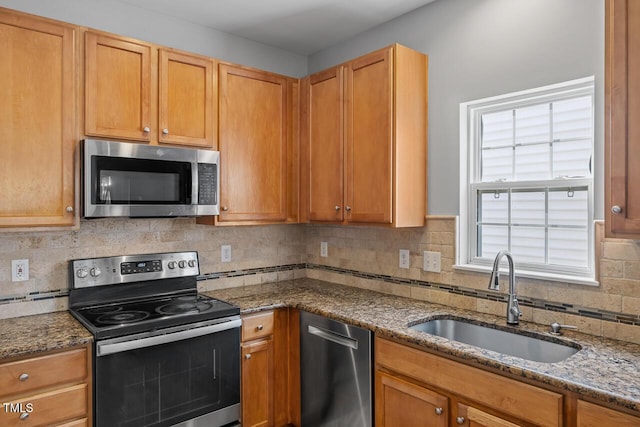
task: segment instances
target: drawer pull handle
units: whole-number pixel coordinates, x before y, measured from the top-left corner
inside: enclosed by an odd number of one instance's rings
[[[264,328],[262,324],[261,324],[257,326],[256,329],[258,331],[262,331]]]
[[[456,420],[457,424],[462,425],[464,424],[466,420],[465,419],[464,417],[460,416],[456,418]]]
[[[29,415],[29,413],[28,412],[24,412],[20,414],[19,419],[22,421],[24,421],[28,419]]]
[[[246,354],[245,357],[246,361],[247,360],[251,359],[251,354]]]
[[[25,373],[24,373],[19,376],[19,380],[23,382],[29,379],[29,374]]]
[[[436,415],[442,415],[443,413],[443,408],[439,407],[435,408],[435,411]]]

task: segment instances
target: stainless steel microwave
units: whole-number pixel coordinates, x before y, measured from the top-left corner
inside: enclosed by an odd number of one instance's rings
[[[83,208],[83,217],[88,218],[113,217],[174,217],[212,215],[219,215],[219,152],[206,150],[156,146],[124,142],[96,140],[82,140],[81,145],[81,164]]]

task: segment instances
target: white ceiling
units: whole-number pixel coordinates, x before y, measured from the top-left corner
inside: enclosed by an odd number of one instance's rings
[[[281,48],[291,52],[308,55],[338,43],[368,29],[420,7],[435,0],[120,0],[126,3],[256,41]]]

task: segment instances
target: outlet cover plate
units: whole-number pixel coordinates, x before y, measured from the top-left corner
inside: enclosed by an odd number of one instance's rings
[[[399,268],[406,269],[410,268],[410,251],[406,249],[400,249],[399,252]]]
[[[323,257],[328,257],[328,243],[326,242],[321,242],[320,245],[320,256]]]
[[[229,245],[222,245],[221,248],[221,262],[225,263],[227,262],[231,262],[232,255],[231,254],[231,246]]]
[[[16,282],[25,281],[29,280],[29,259],[22,259],[18,260],[11,260],[12,266],[12,282]]]
[[[441,252],[424,251],[423,256],[424,256],[423,263],[423,270],[428,272],[432,272],[441,273]]]

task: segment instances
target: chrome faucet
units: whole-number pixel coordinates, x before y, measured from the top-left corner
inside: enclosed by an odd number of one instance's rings
[[[497,255],[494,261],[490,282],[488,288],[491,290],[500,291],[499,282],[499,265],[502,257],[506,257],[508,262],[509,274],[509,285],[507,309],[507,324],[513,325],[517,325],[522,314],[520,310],[516,294],[515,277],[515,272],[513,260],[511,253],[505,250],[501,250]]]

